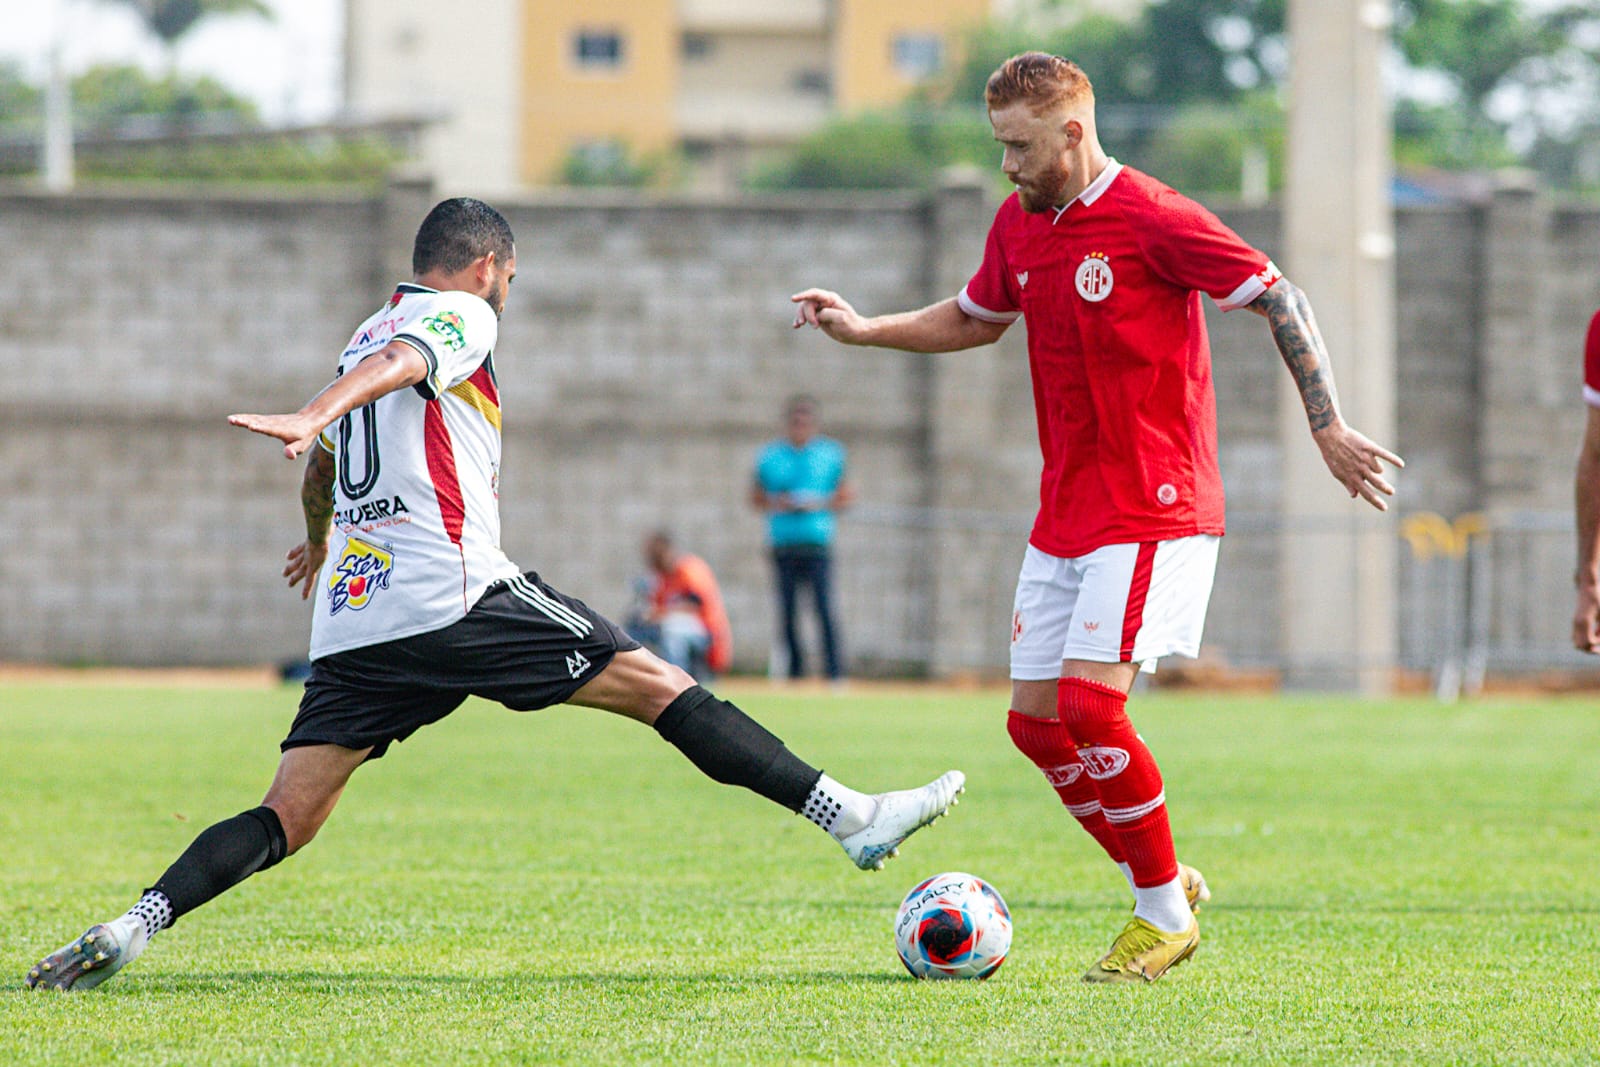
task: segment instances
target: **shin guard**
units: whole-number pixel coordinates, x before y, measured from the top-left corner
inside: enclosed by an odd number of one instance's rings
[[[1105,819],[1118,837],[1138,889],[1170,883],[1178,874],[1162,779],[1154,757],[1136,733],[1126,713],[1126,695],[1114,688],[1082,678],[1063,678],[1058,689],[1058,714],[1075,742],[1087,776],[1094,784]]]
[[[822,773],[795,757],[781,741],[735,706],[717,698],[700,686],[692,686],[679,695],[660,715],[653,726],[663,738],[680,750],[697,768],[717,782],[744,787],[799,813]]]
[[[1094,782],[1084,773],[1085,767],[1067,730],[1059,719],[1041,719],[1012,710],[1008,714],[1008,732],[1015,746],[1039,768],[1068,811],[1117,864],[1126,862],[1119,835],[1106,822]]]
[[[272,866],[283,859],[287,852],[287,841],[278,816],[271,808],[261,806],[210,826],[201,833],[151,888],[165,894],[172,906],[172,921],[219,895],[251,875]]]

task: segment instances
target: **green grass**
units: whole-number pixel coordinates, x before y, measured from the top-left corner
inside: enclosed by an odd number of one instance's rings
[[[1163,762],[1181,856],[1205,871],[1215,891],[1198,956],[1153,987],[1088,987],[1077,980],[1123,922],[1127,889],[1005,738],[1003,693],[935,690],[836,695],[745,692],[740,703],[837,778],[870,790],[914,784],[954,764],[970,775],[966,801],[881,874],[857,873],[815,828],[753,796],[706,782],[646,728],[567,708],[524,717],[475,703],[361,770],[320,839],[305,852],[184,919],[123,974],[95,993],[64,996],[26,992],[20,978],[39,955],[130,904],[202,827],[258,802],[298,692],[0,684],[0,1063],[1162,1063],[1580,1063],[1600,1058],[1599,717],[1590,703],[1488,701],[1446,709],[1422,702],[1152,694],[1135,700],[1135,720]],[[920,877],[948,868],[982,873],[1005,893],[1017,923],[1012,958],[989,983],[916,983],[895,960],[889,921],[901,894]]]

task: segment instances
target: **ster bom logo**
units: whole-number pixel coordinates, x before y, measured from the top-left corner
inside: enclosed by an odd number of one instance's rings
[[[328,586],[330,595],[329,606],[330,616],[347,608],[358,611],[366,607],[378,591],[389,587],[394,567],[394,557],[392,551],[350,537],[341,556],[331,570]]]

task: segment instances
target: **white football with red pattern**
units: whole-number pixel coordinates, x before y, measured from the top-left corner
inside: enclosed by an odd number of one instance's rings
[[[1004,963],[1012,941],[1012,925],[1008,907],[996,889],[981,878],[962,872],[947,872],[933,876],[914,887],[902,901],[895,920],[896,947],[903,965],[916,978],[988,978]]]

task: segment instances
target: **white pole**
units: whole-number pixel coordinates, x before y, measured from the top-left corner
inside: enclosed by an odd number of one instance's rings
[[[71,88],[63,57],[67,18],[66,11],[68,0],[59,0],[53,7],[53,22],[46,99],[45,124],[43,144],[43,180],[48,191],[59,193],[68,191],[73,187],[75,176],[71,106]]]

